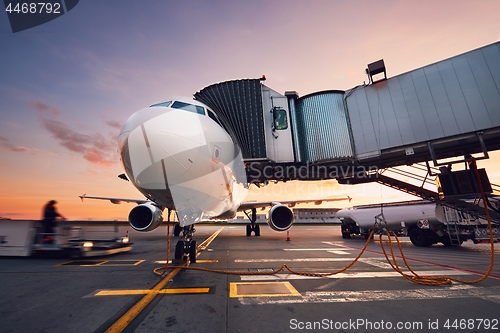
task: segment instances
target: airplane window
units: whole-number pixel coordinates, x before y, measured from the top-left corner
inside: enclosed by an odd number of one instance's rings
[[[197,112],[200,114],[205,115],[205,113],[204,108],[200,106],[196,106]]]
[[[211,110],[207,110],[208,114],[208,116],[222,127],[223,127],[223,126],[218,118]]]
[[[165,107],[169,107],[172,102],[170,101],[167,101],[163,102],[151,105],[150,107],[154,107],[158,106]]]
[[[180,109],[196,113],[200,114],[205,115],[205,112],[203,107],[190,104],[178,101],[175,101],[172,105],[171,107],[173,108]]]

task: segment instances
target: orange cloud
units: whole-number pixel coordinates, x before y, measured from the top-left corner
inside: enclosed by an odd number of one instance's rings
[[[81,133],[72,129],[69,125],[59,120],[54,119],[56,115],[60,119],[61,111],[57,108],[46,104],[40,101],[35,101],[27,104],[42,114],[40,120],[44,128],[49,131],[61,146],[72,152],[82,154],[83,158],[91,163],[103,166],[110,166],[116,164],[118,160],[116,153],[116,140],[112,135],[106,136],[100,133],[88,134]],[[25,147],[16,147],[6,142],[0,142],[0,146],[11,151],[24,151]],[[116,121],[110,120],[105,123],[112,128],[122,128]]]

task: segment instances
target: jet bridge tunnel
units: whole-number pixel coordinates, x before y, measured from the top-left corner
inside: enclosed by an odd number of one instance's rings
[[[427,161],[440,159],[483,152],[485,159],[488,151],[500,149],[500,41],[475,50],[399,75],[345,91],[338,90],[320,91],[300,97],[293,90],[280,94],[264,84],[264,79],[248,79],[228,81],[210,85],[195,94],[195,98],[213,109],[220,121],[240,147],[246,165],[248,181],[252,183],[266,183],[271,180],[285,181],[289,180],[348,179],[372,170]],[[379,61],[375,64],[379,67],[384,63]]]

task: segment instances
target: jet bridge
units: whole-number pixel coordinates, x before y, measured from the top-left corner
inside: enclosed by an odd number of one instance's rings
[[[195,98],[213,109],[222,124],[241,148],[246,167],[249,182],[258,184],[272,181],[334,179],[344,182],[363,178],[367,181],[373,181],[373,170],[434,160],[434,166],[440,166],[439,159],[482,153],[484,158],[488,158],[488,151],[500,149],[500,41],[433,64],[387,79],[383,60],[368,65],[367,74],[384,73],[384,78],[346,91],[336,90],[321,91],[300,97],[295,91],[288,91],[282,95],[265,85],[265,78],[227,81],[208,86],[195,94]]]

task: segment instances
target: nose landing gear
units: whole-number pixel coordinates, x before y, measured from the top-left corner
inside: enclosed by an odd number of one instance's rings
[[[175,249],[175,260],[185,259],[185,260],[189,259],[190,263],[196,263],[197,251],[197,241],[192,239],[195,230],[193,225],[189,225],[184,227],[180,227],[183,234],[181,238],[177,243]],[[175,229],[174,234],[175,236]]]

